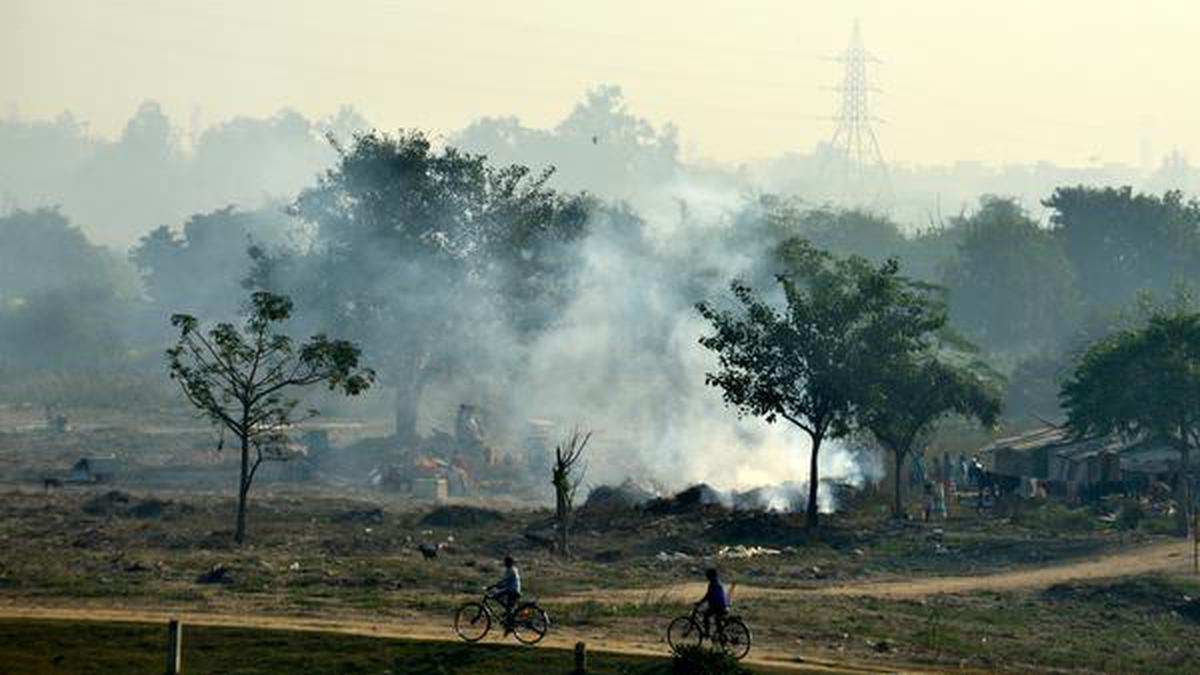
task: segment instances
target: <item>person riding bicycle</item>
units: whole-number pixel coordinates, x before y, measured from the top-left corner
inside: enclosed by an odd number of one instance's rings
[[[696,607],[706,605],[703,616],[705,634],[709,633],[711,617],[715,617],[718,631],[723,630],[725,618],[728,612],[728,600],[724,587],[720,582],[717,570],[709,567],[705,572],[708,584],[705,596],[699,601],[695,603]]]
[[[505,568],[505,573],[501,580],[487,588],[488,595],[499,601],[505,608],[504,622],[506,635],[511,632],[512,626],[513,611],[521,594],[521,583],[519,571],[511,555],[506,555],[504,560]]]

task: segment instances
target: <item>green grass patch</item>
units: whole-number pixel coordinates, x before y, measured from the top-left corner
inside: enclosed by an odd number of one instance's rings
[[[546,675],[571,672],[575,662],[572,652],[560,649],[383,639],[341,634],[184,626],[183,672],[196,675],[213,674],[275,675],[279,673],[334,674],[481,674]],[[161,673],[165,656],[166,626],[112,623],[0,620],[0,664],[4,673],[36,675],[64,673],[87,675],[125,675]],[[670,673],[670,659],[594,653],[589,654],[589,672],[643,674]]]

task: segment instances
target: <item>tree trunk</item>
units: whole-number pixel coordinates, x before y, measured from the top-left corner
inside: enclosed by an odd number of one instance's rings
[[[419,376],[401,378],[402,382],[407,380],[407,384],[400,384],[396,389],[395,412],[394,420],[395,424],[394,438],[402,445],[408,445],[417,440],[417,421],[423,389],[423,378]]]
[[[898,449],[893,451],[895,459],[894,490],[894,495],[893,516],[898,519],[902,517],[903,511],[903,502],[902,491],[903,483],[902,476],[904,461],[907,453],[902,452]]]
[[[249,442],[247,438],[241,438],[241,460],[236,519],[235,541],[239,544],[244,543],[246,526],[246,510],[250,476],[249,475]]]
[[[571,507],[568,501],[568,496],[563,489],[556,485],[556,542],[558,555],[565,557],[569,555],[569,523]]]
[[[1179,505],[1179,520],[1177,528],[1182,535],[1186,537],[1191,534],[1192,520],[1193,505],[1192,483],[1190,463],[1190,450],[1185,446],[1180,452],[1180,466],[1176,499]]]
[[[818,493],[819,480],[818,469],[818,456],[822,439],[819,434],[812,437],[812,446],[810,458],[809,487],[809,493],[806,517],[806,527],[810,529],[816,529],[819,524]]]

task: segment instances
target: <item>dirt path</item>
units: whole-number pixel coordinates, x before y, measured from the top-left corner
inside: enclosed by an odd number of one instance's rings
[[[0,618],[147,623],[164,623],[173,618],[180,619],[185,625],[324,632],[386,638],[440,641],[457,641],[448,622],[443,620],[406,621],[402,623],[379,623],[347,618],[323,619],[304,617],[113,608],[33,607],[0,604]],[[881,666],[808,657],[757,648],[754,655],[746,663],[804,673],[832,673],[852,675],[876,675],[887,673],[935,674],[941,672],[924,668],[905,668],[898,670],[896,665]],[[579,641],[587,642],[590,651],[664,657],[666,647],[660,643],[617,640],[598,632],[593,633],[557,628],[544,639],[545,646],[570,649]]]
[[[1177,541],[1109,555],[1094,559],[986,575],[940,577],[841,585],[823,589],[817,593],[837,595],[863,595],[892,598],[916,598],[939,594],[948,594],[978,591],[1013,591],[1042,589],[1058,583],[1071,581],[1129,576],[1159,571],[1174,572],[1190,572],[1192,563],[1192,543],[1185,541]]]
[[[1111,554],[1098,558],[990,574],[967,576],[930,577],[914,579],[856,582],[816,588],[779,588],[739,585],[732,589],[735,598],[765,598],[808,597],[820,595],[867,596],[890,598],[919,598],[934,595],[986,591],[1011,591],[1039,589],[1067,581],[1127,576],[1157,571],[1182,572],[1191,570],[1192,543],[1184,541],[1153,545],[1142,549]],[[626,589],[582,592],[554,598],[553,602],[618,601],[641,603],[668,601],[683,602],[697,600],[705,594],[704,582],[696,582],[655,589]]]
[[[1133,575],[1156,571],[1183,572],[1191,569],[1191,542],[1172,542],[1093,559],[994,574],[855,583],[812,589],[738,586],[734,592],[737,598],[812,597],[822,595],[866,596],[893,598],[915,598],[938,594],[983,591],[1011,591],[1042,588],[1068,581]],[[330,632],[380,637],[428,640],[455,640],[448,623],[437,616],[399,622],[378,623],[352,617],[328,619],[230,612],[225,613],[94,607],[35,607],[23,605],[19,599],[0,600],[0,617],[15,618],[162,623],[175,616],[192,625]],[[569,648],[582,639],[594,651],[663,656],[666,649],[657,636],[649,636],[644,640],[616,640],[599,626],[591,631],[557,628],[545,639],[548,646]],[[879,666],[806,656],[775,650],[756,648],[751,663],[809,673],[878,673],[897,672],[897,665]],[[703,595],[703,584],[683,584],[659,589],[614,589],[601,592],[586,592],[542,599],[547,606],[592,600],[637,602],[690,601]],[[937,671],[906,668],[900,672],[916,673]]]

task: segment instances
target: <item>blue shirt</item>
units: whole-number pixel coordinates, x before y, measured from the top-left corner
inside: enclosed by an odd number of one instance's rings
[[[711,608],[718,609],[726,609],[728,605],[725,590],[721,583],[717,580],[710,580],[706,594],[703,601],[708,603]]]
[[[494,587],[497,592],[503,592],[510,591],[520,595],[521,589],[521,585],[519,571],[515,565],[507,568],[504,576]]]

